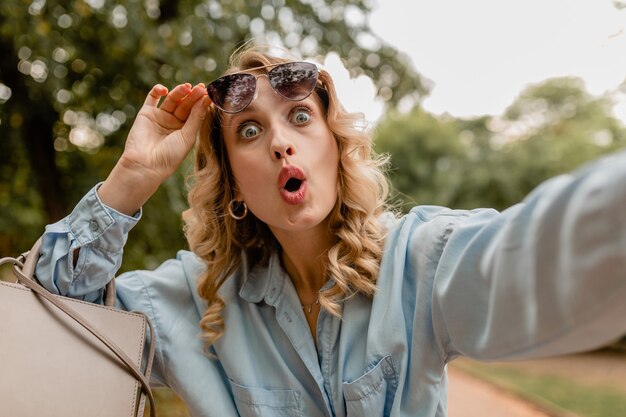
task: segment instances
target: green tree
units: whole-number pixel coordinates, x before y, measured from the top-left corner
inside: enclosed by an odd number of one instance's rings
[[[459,162],[465,159],[465,150],[459,138],[459,131],[454,118],[437,117],[426,112],[419,107],[415,107],[410,113],[402,114],[394,111],[389,113],[378,126],[375,132],[375,148],[377,152],[391,154],[391,166],[389,172],[389,177],[393,185],[394,194],[392,199],[405,210],[416,204],[434,204],[449,205],[453,203],[451,191],[456,190],[459,180]]]
[[[394,102],[409,94],[418,97],[428,90],[405,58],[374,35],[366,24],[371,5],[368,0],[346,1],[255,0],[222,2],[215,0],[124,0],[3,0],[0,4],[0,202],[0,254],[26,249],[42,230],[43,224],[60,219],[94,183],[104,178],[120,154],[127,131],[149,88],[156,83],[172,86],[182,82],[207,82],[222,73],[232,51],[249,39],[264,36],[275,45],[281,38],[285,48],[295,53],[319,58],[333,50],[340,55],[353,75],[366,74],[375,81],[381,95]],[[190,169],[189,160],[180,172],[163,186],[145,208],[147,215],[134,232],[125,259],[125,268],[148,266],[173,255],[173,250],[184,246],[183,234],[174,232],[180,229],[180,213],[185,207],[183,179]]]
[[[377,129],[375,142],[378,151],[392,154],[392,184],[401,197],[406,196],[407,206],[418,204],[436,204],[460,208],[491,207],[503,209],[520,201],[541,182],[553,176],[570,171],[588,161],[626,145],[626,129],[611,113],[612,104],[609,97],[594,97],[587,93],[581,80],[576,78],[556,78],[528,87],[515,101],[500,118],[488,116],[472,119],[456,119],[449,116],[433,116],[418,108],[405,115],[390,113]]]
[[[557,78],[529,87],[507,110],[501,122],[501,129],[498,133],[500,141],[504,140],[500,150],[503,165],[509,167],[506,181],[515,192],[510,196],[518,201],[540,182],[550,177],[570,171],[590,160],[620,148],[626,144],[626,132],[623,125],[611,113],[612,103],[608,96],[595,97],[586,92],[584,82],[578,78]]]

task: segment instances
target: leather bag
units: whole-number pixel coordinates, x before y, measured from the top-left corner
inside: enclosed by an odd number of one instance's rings
[[[127,417],[143,417],[146,396],[150,403],[150,417],[156,417],[153,397],[148,384],[154,353],[153,337],[148,348],[144,371],[141,370],[148,329],[154,335],[149,319],[144,314],[115,309],[115,292],[114,279],[106,286],[105,306],[51,294],[34,279],[34,271],[40,252],[41,238],[30,251],[16,258],[0,258],[0,264],[12,263],[17,283],[0,281],[0,415],[15,417]]]

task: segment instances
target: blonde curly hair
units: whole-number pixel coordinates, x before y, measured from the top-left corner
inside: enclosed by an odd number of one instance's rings
[[[335,241],[327,253],[326,275],[336,284],[318,293],[321,308],[336,316],[341,316],[341,301],[360,293],[372,297],[376,288],[375,284],[382,255],[384,234],[377,218],[384,211],[388,190],[388,182],[382,171],[388,159],[373,156],[370,137],[362,125],[363,115],[347,113],[338,101],[332,79],[326,71],[321,70],[315,92],[323,104],[328,125],[337,142],[340,156],[338,174],[337,201],[329,216],[329,226]],[[237,221],[228,214],[228,204],[235,198],[234,181],[222,137],[220,112],[213,106],[202,129],[196,151],[195,167],[188,196],[190,208],[183,213],[185,235],[191,248],[206,264],[206,269],[199,278],[197,290],[200,296],[207,301],[208,306],[200,323],[203,338],[209,346],[221,337],[224,331],[222,312],[226,305],[218,293],[221,287],[241,264],[242,256],[245,255],[249,266],[267,264],[270,255],[280,247],[267,225],[250,213],[242,220]],[[228,73],[291,61],[251,48],[237,53],[231,57]]]

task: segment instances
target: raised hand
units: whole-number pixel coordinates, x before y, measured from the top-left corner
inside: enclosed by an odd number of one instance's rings
[[[130,130],[122,156],[107,179],[98,190],[98,194],[104,203],[123,213],[132,214],[155,192],[159,185],[175,171],[193,147],[198,132],[206,114],[206,109],[210,102],[203,83],[192,88],[190,84],[177,85],[170,93],[163,85],[155,85],[149,93]],[[165,96],[160,106],[158,101]]]

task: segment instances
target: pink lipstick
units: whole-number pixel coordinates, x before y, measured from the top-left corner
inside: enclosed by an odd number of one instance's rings
[[[281,196],[285,202],[291,205],[297,205],[304,201],[307,188],[306,177],[303,171],[297,167],[289,165],[284,167],[279,173],[278,180],[279,191]]]

